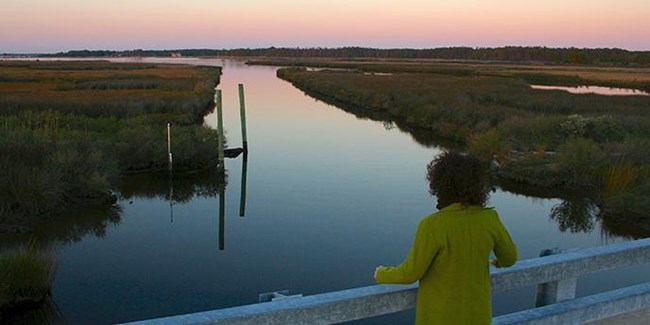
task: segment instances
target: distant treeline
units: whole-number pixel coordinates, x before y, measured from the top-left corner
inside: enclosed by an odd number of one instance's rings
[[[98,50],[76,50],[46,55],[57,57],[105,57],[128,56],[171,56],[176,53],[185,56],[229,56],[252,57],[327,58],[365,58],[388,59],[392,58],[409,59],[431,59],[485,61],[536,62],[558,64],[585,64],[608,65],[650,65],[650,51],[631,51],[614,48],[589,49],[585,48],[567,48],[523,47],[513,46],[509,47],[489,48],[451,47],[424,49],[382,49],[358,47],[326,48],[279,48],[273,47],[252,49],[248,48],[232,49],[189,49],[167,50],[132,50],[120,51]]]

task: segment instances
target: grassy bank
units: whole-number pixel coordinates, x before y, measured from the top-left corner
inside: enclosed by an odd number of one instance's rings
[[[371,59],[350,59],[346,60],[322,59],[292,59],[286,58],[269,60],[259,59],[250,60],[246,64],[257,65],[265,65],[289,67],[307,67],[325,69],[341,69],[369,73],[397,73],[432,74],[468,77],[472,76],[517,78],[525,81],[530,84],[571,86],[586,85],[628,88],[650,91],[650,67],[625,68],[621,67],[577,66],[552,66],[526,63],[476,62],[427,60]]]
[[[455,64],[443,72],[424,69],[415,73],[411,62],[402,71],[397,64],[391,64],[384,71],[382,64],[374,62],[351,71],[332,70],[312,71],[302,68],[287,68],[278,70],[278,75],[314,97],[337,104],[353,113],[364,115],[386,114],[386,120],[398,120],[415,129],[422,129],[465,146],[467,150],[488,160],[495,156],[501,161],[499,177],[544,187],[587,190],[600,207],[600,213],[610,221],[636,224],[650,234],[650,211],[646,205],[650,200],[650,128],[650,97],[638,96],[607,96],[592,94],[577,95],[566,92],[531,89],[529,80],[537,79],[573,81],[577,78],[589,85],[602,84],[611,79],[611,86],[619,86],[622,81],[643,85],[650,79],[646,74],[630,82],[633,71],[621,70],[607,70],[581,71],[579,77],[567,77],[563,68],[550,69],[545,67],[532,71],[528,66],[524,76],[510,67],[476,67]],[[330,62],[331,67],[342,67],[335,62]],[[368,74],[368,65],[373,72]]]
[[[26,246],[0,253],[0,321],[2,318],[2,313],[8,309],[21,307],[25,305],[41,303],[49,296],[55,271],[58,264],[54,253],[51,248],[39,248],[32,242]]]
[[[39,62],[35,61],[0,61],[0,169],[6,171],[0,175],[0,230],[10,231],[18,229],[32,218],[46,216],[72,207],[101,204],[112,200],[111,190],[124,172],[165,170],[167,163],[166,124],[172,123],[172,148],[175,172],[208,168],[216,163],[217,132],[202,125],[202,118],[212,107],[213,92],[220,75],[220,69],[216,68],[142,64],[129,64],[88,61]]]

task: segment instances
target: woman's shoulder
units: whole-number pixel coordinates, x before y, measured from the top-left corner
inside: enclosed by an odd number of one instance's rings
[[[464,206],[462,207],[458,207],[444,208],[425,217],[421,221],[421,223],[425,223],[431,226],[440,223],[444,223],[448,221],[460,218],[467,217],[473,218],[478,217],[496,221],[499,220],[499,215],[497,211],[494,207],[474,206]]]

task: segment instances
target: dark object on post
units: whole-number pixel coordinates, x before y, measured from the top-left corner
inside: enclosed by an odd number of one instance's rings
[[[244,149],[240,148],[231,148],[227,149],[224,149],[224,156],[228,158],[235,158],[239,156],[240,154],[244,152]]]

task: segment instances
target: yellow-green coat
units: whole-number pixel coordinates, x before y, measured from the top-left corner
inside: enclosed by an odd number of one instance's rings
[[[465,206],[455,203],[425,218],[419,223],[412,248],[405,260],[397,267],[380,267],[377,271],[376,278],[378,283],[412,283],[419,280],[416,310],[416,324],[491,324],[491,299],[489,265],[490,252],[494,251],[496,257],[495,266],[500,267],[512,266],[517,258],[517,249],[494,209],[476,206]]]

